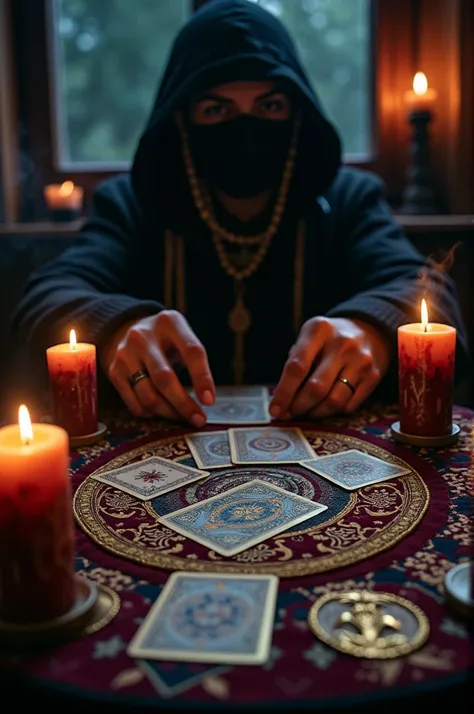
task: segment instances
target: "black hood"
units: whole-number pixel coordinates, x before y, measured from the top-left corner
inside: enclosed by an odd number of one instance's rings
[[[341,161],[341,146],[337,132],[325,116],[318,98],[301,65],[293,41],[282,23],[270,13],[248,0],[211,0],[192,16],[175,40],[147,126],[140,139],[131,170],[133,187],[140,205],[147,217],[156,219],[165,226],[177,230],[185,228],[191,217],[196,220],[194,209],[182,210],[192,204],[182,157],[180,137],[172,113],[186,106],[193,94],[226,82],[239,81],[275,81],[286,83],[302,110],[302,124],[297,158],[289,200],[288,211],[304,212],[309,203],[328,189],[336,175]]]

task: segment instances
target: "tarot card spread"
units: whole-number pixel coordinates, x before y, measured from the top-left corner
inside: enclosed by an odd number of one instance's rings
[[[229,438],[232,463],[237,464],[299,463],[306,460],[316,459],[316,455],[301,431],[295,428],[288,428],[270,427],[265,429],[259,428],[253,429],[249,428],[229,429]]]
[[[173,512],[159,518],[160,522],[167,527],[205,546],[223,556],[230,557],[321,513],[328,507],[314,502],[276,486],[259,480],[255,480],[236,487],[203,501]]]
[[[272,575],[214,575],[181,573],[177,572],[171,575],[157,600],[129,645],[127,652],[131,657],[163,660],[235,664],[262,664],[268,660],[270,650],[278,585],[278,578]]]
[[[91,474],[90,478],[115,487],[132,495],[142,500],[149,500],[195,481],[206,477],[210,473],[189,467],[182,464],[164,459],[160,457],[151,457],[108,472],[96,474]]]
[[[300,462],[303,466],[343,488],[347,490],[353,490],[410,473],[410,470],[398,466],[369,455],[357,450],[349,450],[341,453],[320,457],[313,460]]]

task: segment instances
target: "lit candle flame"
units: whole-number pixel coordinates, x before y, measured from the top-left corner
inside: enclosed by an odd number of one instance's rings
[[[423,329],[424,332],[427,332],[429,323],[428,311],[427,304],[425,299],[422,299],[421,308],[421,322]]]
[[[414,75],[413,84],[413,90],[416,95],[420,96],[426,94],[428,90],[428,83],[426,75],[422,72],[418,72]]]
[[[20,437],[22,444],[26,445],[30,443],[33,439],[33,433],[31,421],[28,409],[24,404],[19,407],[19,423]]]
[[[73,193],[74,189],[74,183],[71,181],[65,181],[59,188],[59,194],[62,196],[69,196]]]
[[[74,329],[71,329],[70,334],[70,348],[71,350],[75,350],[77,345],[77,342],[76,333]]]

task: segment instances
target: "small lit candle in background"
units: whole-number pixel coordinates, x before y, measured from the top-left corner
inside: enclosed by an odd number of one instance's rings
[[[51,347],[46,350],[48,368],[52,401],[52,417],[55,424],[64,428],[71,437],[83,436],[95,433],[98,428],[97,371],[96,362],[96,347],[92,344],[77,342],[75,331],[71,329],[69,343],[59,344]]]
[[[456,329],[451,326],[429,322],[428,308],[425,300],[422,300],[421,323],[402,325],[398,330],[398,350],[400,429],[404,434],[428,437],[440,437],[450,433],[452,429],[453,390],[456,341]]]
[[[83,188],[76,185],[71,181],[66,181],[61,184],[52,184],[45,187],[44,192],[45,199],[49,213],[52,219],[56,221],[68,221],[76,219],[80,215],[83,204]]]
[[[437,96],[437,92],[428,86],[428,81],[426,75],[422,72],[417,72],[414,77],[412,90],[406,91],[404,95],[404,103],[410,112],[431,112],[435,103]]]
[[[22,623],[46,621],[63,615],[73,606],[75,598],[74,561],[74,524],[69,473],[69,442],[67,433],[57,426],[31,423],[27,407],[21,406],[19,412],[19,424],[6,426],[0,429],[0,620]]]
[[[405,92],[403,96],[405,106],[408,111],[408,119],[411,129],[409,160],[406,177],[406,185],[402,193],[402,205],[397,209],[400,214],[423,215],[431,215],[442,212],[442,207],[434,189],[431,172],[429,125],[433,117],[433,111],[437,96],[437,92],[428,86],[427,76],[422,72],[416,72],[413,81],[413,89]]]

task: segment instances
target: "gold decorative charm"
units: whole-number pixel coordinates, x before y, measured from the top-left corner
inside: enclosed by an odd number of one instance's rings
[[[409,601],[393,594],[364,591],[355,591],[346,593],[331,593],[320,598],[311,608],[308,619],[311,629],[318,638],[335,649],[357,657],[373,659],[389,659],[409,654],[423,645],[429,635],[429,623],[423,612],[415,605]]]
[[[234,333],[243,333],[247,332],[251,325],[251,314],[244,303],[242,294],[238,294],[235,305],[229,313],[229,325]]]

